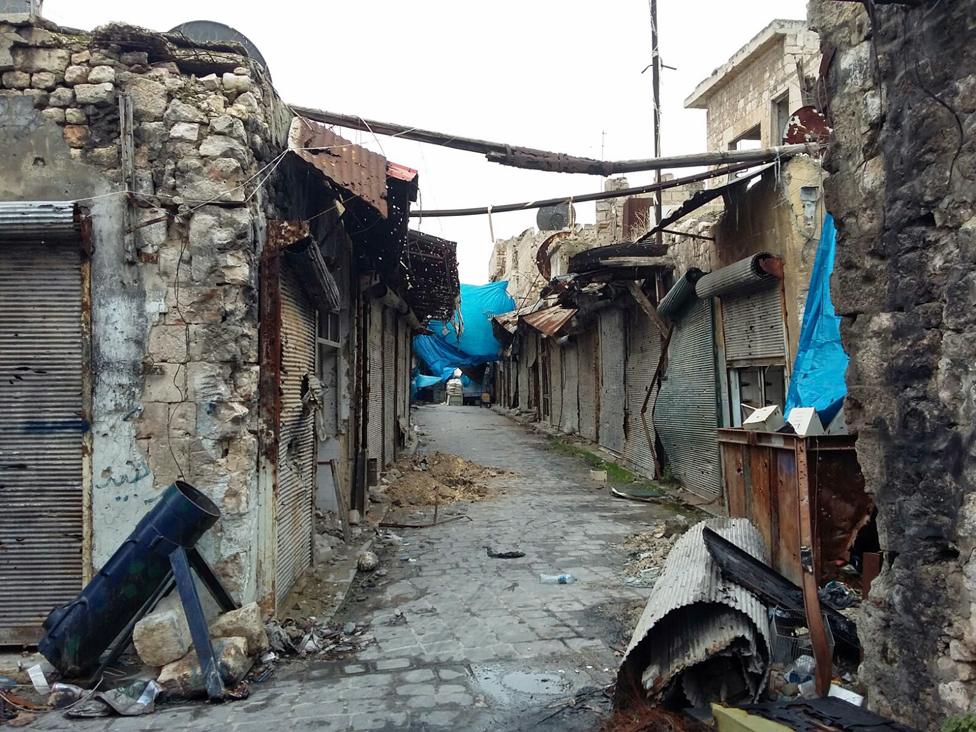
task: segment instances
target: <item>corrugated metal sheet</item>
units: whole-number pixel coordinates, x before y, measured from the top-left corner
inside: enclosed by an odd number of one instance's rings
[[[559,426],[562,431],[568,434],[577,434],[579,430],[579,349],[575,343],[567,343],[562,349],[562,375],[563,381],[562,412]]]
[[[397,324],[398,328],[397,335],[399,343],[398,376],[397,381],[399,418],[409,430],[410,424],[410,387],[412,352],[411,329],[405,321],[398,319]]]
[[[384,444],[384,466],[394,461],[395,455],[397,409],[396,404],[396,369],[397,365],[396,318],[394,311],[385,307],[383,311],[384,386],[383,402],[384,406],[384,422],[383,426]]]
[[[762,268],[761,262],[771,257],[770,253],[760,252],[739,261],[733,264],[702,276],[696,283],[695,288],[697,296],[703,299],[744,292],[758,287],[766,280],[773,278],[773,275]]]
[[[625,360],[626,356],[624,322],[624,313],[616,308],[609,308],[599,313],[599,330],[601,381],[599,445],[619,454],[623,452],[625,444]]]
[[[721,494],[720,459],[717,438],[718,419],[716,375],[712,303],[709,299],[695,302],[675,327],[669,349],[669,363],[656,402],[653,422],[664,448],[667,461],[676,477],[690,490],[712,500]]]
[[[698,268],[691,268],[681,277],[675,283],[661,300],[656,311],[662,318],[673,319],[677,317],[689,302],[697,298],[695,291],[695,284],[701,277],[703,273]]]
[[[597,438],[597,376],[599,372],[599,364],[597,352],[597,335],[594,329],[581,333],[578,339],[578,394],[579,416],[579,434],[583,437],[595,442]]]
[[[368,372],[369,383],[368,408],[367,443],[368,457],[377,459],[378,463],[383,463],[383,363],[384,359],[383,346],[383,305],[376,301],[371,301],[367,337],[369,353]]]
[[[314,430],[314,411],[305,406],[302,399],[308,388],[308,377],[316,374],[316,328],[315,307],[308,298],[297,276],[288,266],[281,272],[281,410],[279,434],[277,483],[275,496],[277,544],[276,565],[276,593],[279,603],[284,599],[297,580],[312,563],[313,507],[316,473],[316,444]]]
[[[522,320],[528,325],[547,336],[555,336],[565,324],[569,322],[577,313],[579,309],[556,306],[522,316]]]
[[[759,290],[739,295],[721,297],[723,327],[727,361],[731,367],[756,359],[785,359],[785,329],[779,280],[772,278],[772,282],[764,283]]]
[[[758,668],[752,669],[761,676],[769,653],[769,628],[766,607],[756,596],[739,586],[722,578],[703,541],[702,529],[707,526],[763,562],[767,561],[762,536],[746,519],[714,518],[695,525],[679,539],[666,559],[665,565],[633,634],[619,672],[617,689],[639,688],[638,679],[650,696],[656,695],[680,671],[713,655],[729,637],[729,628],[718,620],[734,618],[733,635],[745,634],[753,643],[758,656],[752,657]]]
[[[628,323],[628,341],[626,371],[626,440],[623,458],[630,467],[642,475],[652,478],[657,477],[652,447],[655,436],[652,417],[654,405],[654,395],[648,402],[647,411],[643,420],[641,412],[647,392],[660,359],[661,339],[660,332],[648,317],[639,311],[634,311]]]
[[[352,143],[336,134],[325,125],[296,116],[292,121],[289,133],[289,151],[312,166],[336,185],[356,195],[375,208],[384,218],[388,216],[387,195],[387,162],[384,157]]]
[[[0,247],[0,644],[34,643],[40,637],[41,623],[53,607],[69,602],[83,586],[83,440],[88,427],[84,420],[83,376],[82,289],[80,245],[76,242],[68,245],[6,244]]]
[[[30,240],[38,243],[54,241],[68,241],[77,242],[80,232],[74,202],[50,201],[26,201],[24,202],[0,202],[0,241],[19,241]]]
[[[551,407],[550,424],[558,428],[561,422],[563,409],[563,401],[562,350],[553,340],[548,341],[551,381]]]

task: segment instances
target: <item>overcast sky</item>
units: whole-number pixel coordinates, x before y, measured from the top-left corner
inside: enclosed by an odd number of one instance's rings
[[[44,16],[65,25],[87,29],[115,20],[164,31],[188,20],[209,19],[229,24],[248,36],[266,57],[277,89],[286,102],[461,135],[605,159],[641,158],[653,156],[650,73],[640,73],[650,60],[650,26],[647,0],[497,0],[489,4],[451,0],[353,0],[246,2],[239,0],[167,0],[161,3],[105,0],[45,0]],[[805,18],[805,0],[750,0],[733,4],[714,0],[659,0],[661,60],[678,71],[663,70],[662,143],[664,156],[705,150],[705,111],[683,109],[683,101],[696,85],[775,18]],[[397,140],[347,130],[343,135],[419,171],[423,207],[460,209],[602,190],[602,178],[518,170],[489,163],[479,155]],[[485,282],[491,242],[487,217],[425,219],[421,230],[458,242],[462,282]],[[535,225],[534,211],[492,216],[496,238],[511,237]],[[593,222],[594,204],[577,206],[577,219],[583,223]],[[653,173],[630,175],[631,185],[650,182]]]

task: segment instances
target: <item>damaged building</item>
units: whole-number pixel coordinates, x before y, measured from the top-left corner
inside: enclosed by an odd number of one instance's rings
[[[313,561],[314,511],[367,509],[366,488],[379,469],[396,459],[408,435],[411,338],[428,318],[449,316],[458,295],[455,244],[409,235],[407,213],[417,194],[418,173],[337,136],[329,127],[297,117],[275,92],[267,67],[237,42],[196,42],[183,33],[159,34],[116,24],[88,32],[56,26],[40,17],[0,14],[0,354],[0,602],[0,644],[34,643],[49,610],[74,598],[168,485],[180,478],[198,487],[219,506],[222,517],[201,548],[225,584],[242,601],[258,600],[271,613]]]

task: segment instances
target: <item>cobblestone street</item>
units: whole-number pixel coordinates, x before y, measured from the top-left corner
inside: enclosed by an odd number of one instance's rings
[[[135,730],[227,729],[242,732],[274,730],[520,730],[592,730],[609,706],[601,690],[612,681],[618,660],[613,651],[627,646],[635,609],[642,606],[647,591],[626,586],[621,570],[624,557],[620,545],[627,536],[666,514],[660,506],[616,500],[590,480],[585,463],[551,451],[547,439],[492,411],[475,408],[433,406],[416,409],[413,419],[425,433],[421,449],[453,453],[485,465],[515,471],[497,482],[505,493],[491,500],[459,507],[471,518],[420,530],[400,530],[399,553],[382,556],[387,574],[371,588],[353,587],[336,620],[371,623],[376,640],[356,657],[340,661],[295,663],[282,666],[271,681],[253,686],[249,700],[225,705],[162,706],[150,717],[72,723],[53,713],[41,722],[44,728]],[[579,581],[568,585],[541,584],[540,574],[572,573]],[[484,546],[503,551],[518,549],[527,555],[519,560],[488,559]]]

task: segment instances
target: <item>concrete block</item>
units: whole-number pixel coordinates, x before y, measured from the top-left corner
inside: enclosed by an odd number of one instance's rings
[[[195,697],[205,692],[205,685],[195,652],[190,652],[179,659],[163,667],[157,681],[167,694],[179,697]],[[253,663],[247,652],[247,640],[242,637],[229,637],[216,640],[213,644],[221,675],[226,686],[234,685],[243,679]]]
[[[137,623],[133,632],[133,642],[140,659],[149,666],[161,667],[176,661],[186,655],[192,643],[192,639],[185,616],[180,608],[171,608],[151,613]]]
[[[246,640],[246,653],[251,656],[256,656],[267,651],[270,646],[264,623],[263,613],[257,602],[251,602],[236,610],[222,614],[216,618],[210,626],[210,635],[214,638],[221,638],[240,637]]]

